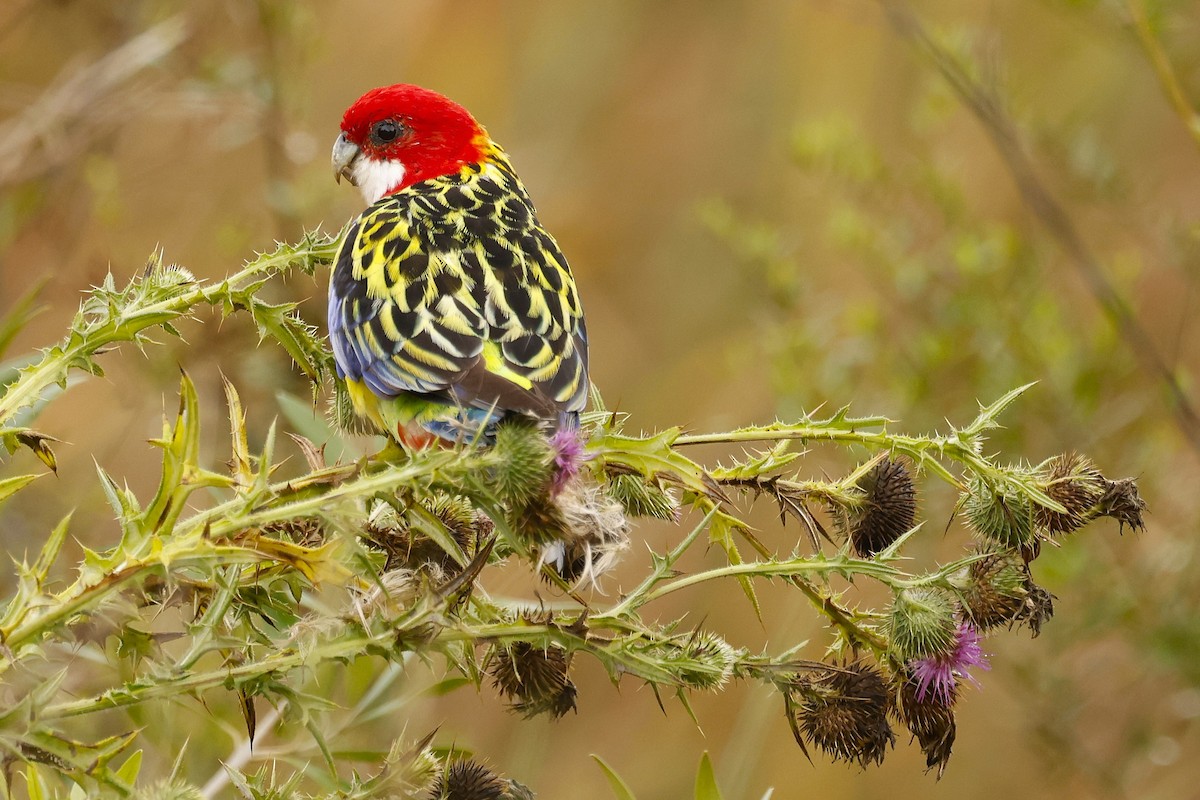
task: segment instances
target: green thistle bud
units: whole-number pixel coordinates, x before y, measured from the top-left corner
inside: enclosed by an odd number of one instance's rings
[[[400,739],[395,740],[384,762],[384,766],[395,779],[392,785],[405,787],[413,790],[431,786],[445,770],[443,763],[437,758],[429,744],[433,735],[431,734],[413,747]],[[411,792],[403,796],[412,796],[416,792]]]
[[[836,760],[856,763],[865,768],[870,763],[882,763],[888,747],[894,745],[895,737],[886,717],[891,702],[890,693],[880,672],[871,666],[859,662],[840,667],[830,665],[814,676],[799,680],[791,687],[788,705],[789,722],[803,750],[805,740]]]
[[[848,522],[848,535],[855,552],[864,558],[872,556],[888,547],[913,526],[916,512],[916,492],[909,470],[903,461],[885,458],[858,480],[857,485],[864,495],[860,504],[851,511]]]
[[[684,644],[678,647],[671,645],[657,648],[652,657],[662,662],[664,667],[678,678],[680,682],[692,688],[703,690],[718,690],[730,679],[738,656],[737,651],[723,639],[713,633],[703,632],[695,635]]]
[[[737,659],[737,651],[725,640],[713,633],[704,633],[691,640],[685,650],[687,656],[693,665],[679,674],[688,685],[705,690],[718,690],[731,678]]]
[[[936,775],[940,779],[948,762],[956,735],[956,722],[952,703],[947,703],[928,695],[923,700],[919,699],[918,682],[910,677],[901,676],[898,681],[895,703],[895,713],[897,718],[916,738],[927,759],[927,768],[936,770]]]
[[[432,498],[427,504],[429,511],[442,522],[454,535],[459,544],[467,548],[474,536],[477,517],[477,512],[468,499],[462,496],[439,493]]]
[[[967,568],[961,596],[966,615],[977,629],[985,631],[998,626],[1010,624],[1019,618],[1025,606],[1027,577],[1022,560],[1005,551],[987,554]]]
[[[957,631],[954,605],[944,592],[932,589],[903,589],[895,596],[887,623],[887,629],[892,649],[900,661],[906,663],[915,659],[931,657],[949,652],[955,646]]]
[[[201,800],[204,796],[200,789],[179,778],[171,778],[161,780],[136,792],[134,796],[137,800]]]
[[[967,519],[972,528],[985,540],[1010,549],[1029,548],[1036,538],[1032,505],[1025,495],[1015,490],[1004,482],[994,485],[977,476],[972,478],[964,505]]]
[[[491,521],[477,512],[466,498],[438,492],[431,497],[419,499],[400,512],[389,502],[377,500],[371,508],[364,530],[365,536],[387,555],[385,570],[404,568],[426,572],[439,581],[459,571],[459,564],[426,532],[427,526],[440,524],[466,554],[474,552],[476,542],[487,535]]]
[[[513,507],[525,506],[547,490],[551,478],[552,450],[536,421],[520,415],[514,415],[507,418],[496,427],[495,444],[492,451],[497,461],[492,473],[492,478],[498,494]]]
[[[571,656],[561,647],[554,645],[543,648],[524,642],[518,642],[506,647],[497,646],[489,670],[493,685],[503,696],[513,700],[512,708],[529,718],[546,712],[556,719],[575,709],[576,687],[569,677]]]
[[[1052,534],[1067,534],[1079,528],[1095,516],[1095,508],[1105,494],[1106,482],[1103,476],[1088,458],[1073,454],[1063,454],[1049,459],[1038,467],[1038,477],[1046,494],[1065,508],[1065,513],[1038,506],[1035,510],[1037,526]]]
[[[476,761],[467,759],[454,762],[438,776],[428,796],[430,800],[509,800],[509,782]]]
[[[656,481],[647,482],[640,476],[629,473],[610,473],[606,489],[608,494],[622,506],[631,517],[648,517],[671,521],[675,520],[679,511],[678,501]]]

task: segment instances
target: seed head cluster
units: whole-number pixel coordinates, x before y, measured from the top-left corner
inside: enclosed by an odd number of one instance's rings
[[[482,764],[470,759],[453,762],[439,774],[428,794],[429,800],[510,800],[509,782]]]
[[[1058,511],[1039,505],[1036,510],[1036,520],[1038,527],[1050,534],[1067,534],[1076,530],[1095,516],[1097,506],[1104,495],[1107,481],[1089,459],[1075,454],[1063,454],[1052,458],[1041,465],[1038,471],[1043,480],[1046,494],[1063,507],[1064,511]]]
[[[951,703],[942,702],[931,697],[921,697],[919,682],[910,676],[902,675],[898,681],[895,714],[899,721],[913,734],[926,757],[928,768],[936,770],[937,777],[941,777],[949,760],[956,735],[956,724],[953,702],[956,697],[957,689],[952,690]]]
[[[870,557],[885,549],[913,527],[916,513],[916,491],[909,470],[904,461],[883,458],[857,482],[858,487],[863,493],[862,502],[850,512],[848,523],[849,539],[856,553],[863,557]]]
[[[437,582],[458,572],[460,568],[456,561],[431,538],[412,524],[411,514],[443,526],[464,553],[473,552],[477,543],[490,533],[493,524],[486,517],[477,513],[466,499],[439,493],[431,497],[413,501],[413,505],[401,512],[394,504],[380,500],[375,503],[368,517],[363,534],[387,555],[384,570],[405,568],[430,575]]]
[[[502,695],[512,701],[512,708],[527,717],[545,714],[558,718],[575,709],[577,689],[569,677],[570,657],[563,648],[553,645],[543,648],[524,642],[518,642],[506,647],[497,647],[489,670],[493,685]]]
[[[964,614],[973,626],[982,631],[1009,625],[1021,617],[1026,607],[1028,579],[1024,562],[1015,554],[1005,551],[984,553],[980,559],[971,563],[967,570],[966,582],[961,594]]]
[[[857,662],[843,666],[827,666],[814,675],[797,681],[793,688],[794,699],[789,705],[790,721],[802,749],[808,743],[824,752],[833,759],[854,763],[864,767],[872,763],[882,763],[888,749],[894,746],[895,737],[887,718],[891,700],[890,691],[881,673],[869,664]]]

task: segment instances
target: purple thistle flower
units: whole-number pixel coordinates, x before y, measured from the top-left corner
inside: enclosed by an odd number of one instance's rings
[[[948,652],[911,661],[910,667],[917,684],[917,702],[924,702],[927,698],[946,706],[953,705],[958,679],[964,679],[979,687],[978,681],[967,670],[976,667],[984,671],[990,669],[987,656],[983,653],[979,632],[970,624],[962,623],[958,626],[954,648]]]
[[[588,457],[584,450],[584,442],[577,428],[561,428],[553,434],[550,440],[553,457],[554,470],[551,489],[552,496],[559,494],[578,473],[582,464]]]

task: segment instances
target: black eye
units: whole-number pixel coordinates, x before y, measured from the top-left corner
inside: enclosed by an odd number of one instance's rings
[[[380,145],[386,145],[396,140],[401,134],[403,129],[401,125],[395,121],[389,119],[378,122],[371,128],[370,135],[371,139],[376,143]]]

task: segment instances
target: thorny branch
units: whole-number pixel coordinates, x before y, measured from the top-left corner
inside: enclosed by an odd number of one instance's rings
[[[1035,466],[1003,464],[983,454],[985,438],[1028,385],[980,408],[975,420],[937,436],[893,433],[886,417],[852,417],[845,408],[829,415],[708,434],[629,434],[629,416],[606,411],[598,395],[584,417],[567,486],[555,491],[560,456],[536,425],[505,425],[490,448],[475,444],[403,454],[393,449],[351,464],[325,464],[321,446],[293,434],[308,468],[288,476],[271,430],[253,454],[238,393],[227,384],[231,457],[217,468],[201,462],[199,397],[185,373],[177,418],[163,422],[161,479],[153,497],[143,501],[101,468],[98,478],[121,532],[117,545],[85,556],[65,586],[57,578],[69,517],[52,532],[34,563],[17,564],[16,589],[0,611],[0,669],[7,679],[32,684],[23,699],[0,706],[0,746],[35,786],[51,775],[128,795],[138,786],[140,732],[87,742],[79,720],[226,691],[236,693],[250,740],[256,737],[255,697],[303,718],[321,765],[280,778],[227,768],[229,785],[283,790],[322,767],[333,797],[371,797],[385,785],[402,796],[424,796],[446,765],[426,739],[414,745],[397,742],[371,779],[342,775],[318,720],[330,710],[313,687],[324,671],[375,659],[388,666],[439,660],[462,684],[491,685],[519,713],[560,716],[575,706],[574,657],[594,658],[615,681],[635,680],[674,694],[686,706],[690,692],[719,690],[731,681],[763,681],[776,689],[800,744],[862,765],[880,760],[894,739],[886,709],[931,702],[912,694],[922,660],[966,637],[1023,624],[1037,633],[1053,611],[1048,593],[1034,583],[1030,566],[1040,546],[1104,515],[1139,529],[1143,507],[1132,480],[1110,481],[1081,456],[1062,456]],[[318,383],[329,375],[327,346],[289,305],[268,305],[255,294],[272,279],[328,262],[338,239],[313,236],[258,257],[224,282],[206,283],[157,257],[123,289],[110,278],[86,297],[68,335],[0,388],[0,423],[29,423],[72,372],[100,373],[99,356],[121,342],[151,345],[150,330],[167,331],[204,307],[249,313],[259,329]],[[781,580],[802,593],[829,624],[828,642],[803,659],[804,641],[776,652],[751,652],[714,631],[659,619],[662,598],[732,581],[759,614],[758,586]],[[958,489],[963,518],[974,535],[961,558],[923,571],[901,554],[905,543],[918,534],[915,471]],[[630,517],[681,521],[689,511],[702,517],[666,554],[652,553],[643,578],[611,599],[587,591],[626,546]],[[820,537],[771,540],[739,517],[734,498],[764,493]],[[553,603],[494,599],[475,578],[502,564],[547,577]],[[949,757],[954,731],[952,707],[939,705],[918,723],[898,712],[939,774]],[[44,668],[82,650],[113,664],[108,687],[67,693],[60,673]],[[837,481],[806,476],[798,443],[844,448],[858,464]],[[53,466],[52,437],[26,428],[0,428],[8,447],[30,447]],[[724,561],[684,573],[679,564],[700,542],[715,544]],[[881,585],[894,599],[885,608],[858,607],[853,594],[866,581]],[[686,455],[699,443],[739,452],[730,463],[707,465]],[[147,623],[170,607],[184,620],[179,631],[148,633]],[[0,478],[0,499],[24,490],[36,475]],[[857,720],[850,729],[828,730],[829,719]],[[957,697],[955,672],[937,690]],[[114,657],[102,645],[112,635],[121,641]],[[849,716],[823,711],[848,703]]]

